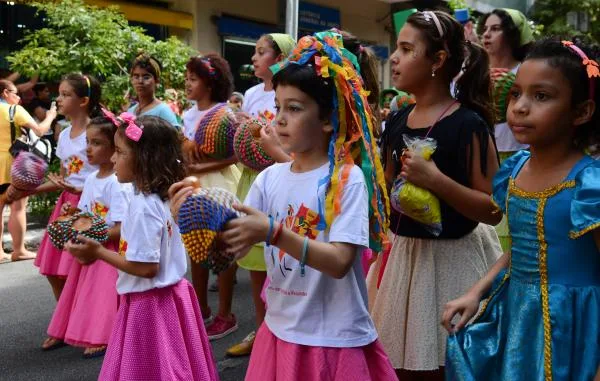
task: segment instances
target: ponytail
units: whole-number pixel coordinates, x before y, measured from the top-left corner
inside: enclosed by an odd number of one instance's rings
[[[378,77],[378,61],[376,55],[372,49],[361,44],[359,39],[348,31],[342,31],[335,29],[334,32],[338,33],[342,36],[344,48],[351,52],[357,57],[357,61],[359,65],[358,69],[363,80],[363,88],[369,92],[367,100],[371,108],[373,117],[374,135],[379,138],[381,134],[381,126],[379,100],[380,88]]]
[[[468,42],[465,44],[467,51],[466,60],[463,75],[457,80],[456,87],[456,99],[462,104],[474,111],[483,118],[491,129],[494,127],[494,109],[491,91],[491,83],[489,67],[489,59],[487,53],[481,46]]]

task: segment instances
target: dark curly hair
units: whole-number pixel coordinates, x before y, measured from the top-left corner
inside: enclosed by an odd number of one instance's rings
[[[226,102],[232,94],[234,86],[233,76],[228,62],[223,58],[217,54],[212,53],[202,56],[193,57],[186,63],[186,69],[199,77],[204,83],[206,87],[210,89],[210,97],[213,102]]]
[[[117,131],[117,126],[104,116],[97,116],[92,118],[88,124],[86,128],[98,128],[102,134],[103,134],[107,137],[111,144],[111,146],[114,150],[115,145],[114,144],[114,137]]]
[[[163,70],[162,64],[154,57],[149,55],[142,53],[134,58],[130,66],[130,75],[135,68],[140,68],[149,72],[153,77],[156,82],[159,82],[162,70]]]
[[[185,174],[181,149],[182,139],[177,130],[167,122],[158,117],[150,116],[144,116],[136,119],[136,124],[143,126],[143,132],[139,142],[134,142],[125,136],[126,124],[120,125],[117,132],[131,149],[133,154],[132,168],[135,177],[133,183],[138,190],[147,195],[155,193],[164,201],[168,198],[167,191],[172,184],[183,179]]]
[[[453,79],[457,76],[464,64],[464,74],[456,81],[456,99],[462,104],[474,111],[485,120],[490,129],[494,124],[494,109],[491,94],[491,82],[489,70],[489,58],[486,51],[480,46],[471,43],[465,40],[463,27],[451,16],[443,12],[435,11],[444,33],[442,38],[433,21],[427,19],[422,12],[414,13],[407,19],[407,23],[419,30],[427,45],[426,53],[429,58],[433,58],[437,51],[446,50],[448,55],[443,67],[440,69],[449,86]]]
[[[481,36],[487,20],[491,15],[495,15],[501,19],[501,26],[505,39],[511,49],[513,58],[520,62],[523,61],[532,44],[530,43],[521,46],[520,39],[520,31],[509,14],[504,9],[494,9],[492,12],[482,15],[477,26],[477,34]]]
[[[88,116],[92,118],[101,115],[100,103],[101,95],[101,87],[99,82],[95,77],[88,74],[71,73],[62,78],[62,82],[67,82],[73,89],[76,95],[80,98],[89,97],[87,108]]]
[[[545,60],[547,64],[561,72],[570,84],[572,92],[572,97],[571,104],[574,107],[589,99],[590,99],[590,80],[595,88],[593,101],[595,102],[596,109],[590,121],[582,125],[577,127],[574,138],[574,146],[580,149],[584,149],[596,144],[600,143],[600,81],[595,77],[589,79],[586,68],[582,63],[582,58],[571,49],[563,45],[559,38],[547,38],[534,43],[531,49],[525,60]],[[591,58],[591,53],[588,46],[578,43],[577,46]]]

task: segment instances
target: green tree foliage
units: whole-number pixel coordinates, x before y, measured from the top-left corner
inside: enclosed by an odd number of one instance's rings
[[[600,42],[600,0],[536,0],[531,13],[531,17],[536,23],[542,27],[542,34],[547,35],[570,36],[583,35],[597,43]],[[588,14],[590,18],[589,31],[585,33],[576,30],[567,24],[566,14],[573,11],[584,12]]]
[[[129,64],[138,53],[143,51],[156,57],[163,65],[162,86],[158,88],[159,95],[167,88],[183,89],[185,64],[194,51],[173,36],[165,41],[157,41],[145,34],[142,28],[130,26],[124,16],[118,11],[118,7],[100,8],[84,4],[81,0],[64,0],[53,2],[36,2],[30,3],[45,17],[46,27],[27,34],[23,41],[23,48],[7,57],[12,69],[28,76],[38,73],[42,79],[49,81],[57,81],[66,74],[73,72],[87,73],[98,77],[103,83],[103,102],[113,110],[119,109],[130,86],[128,75]]]

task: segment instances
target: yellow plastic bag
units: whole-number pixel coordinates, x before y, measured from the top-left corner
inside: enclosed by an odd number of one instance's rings
[[[442,220],[439,199],[429,191],[414,185],[404,179],[400,178],[394,181],[390,196],[392,207],[397,211],[405,215],[413,220],[422,224],[433,236],[438,236],[442,230]],[[430,161],[432,155],[435,151],[437,144],[435,140],[430,138],[410,137],[403,134],[403,139],[408,150]]]

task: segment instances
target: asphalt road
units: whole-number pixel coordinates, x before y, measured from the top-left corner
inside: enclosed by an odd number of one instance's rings
[[[43,380],[77,381],[96,380],[102,364],[102,358],[94,359],[82,359],[82,348],[66,347],[47,352],[41,351],[40,345],[46,336],[45,333],[55,305],[51,290],[45,278],[39,275],[32,261],[0,264],[0,381]],[[254,309],[251,296],[251,287],[248,273],[243,270],[238,270],[238,283],[235,289],[233,305],[233,313],[237,315],[239,330],[220,340],[212,342],[213,351],[222,381],[243,381],[249,358],[227,358],[224,353],[228,347],[242,340],[254,327]],[[28,247],[35,248],[44,229],[34,224],[29,229],[26,242]],[[209,292],[210,304],[214,312],[217,308],[217,293]],[[3,238],[4,247],[10,249],[10,240],[6,232]]]

